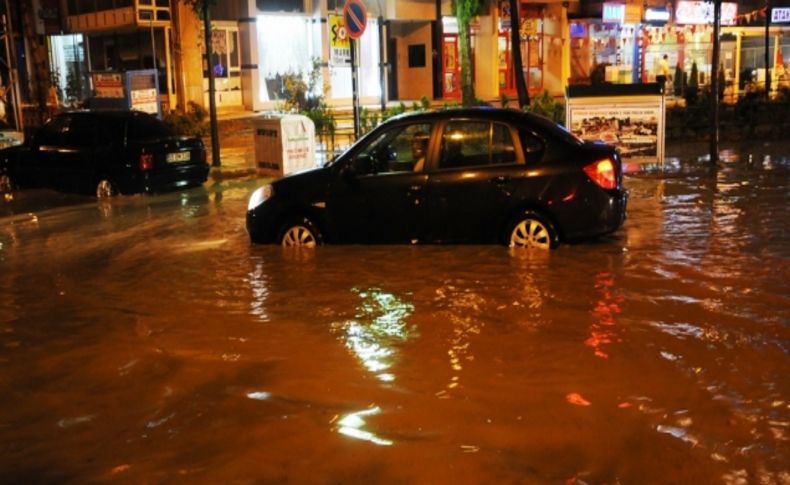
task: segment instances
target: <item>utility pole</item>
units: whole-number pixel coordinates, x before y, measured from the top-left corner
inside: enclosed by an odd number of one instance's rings
[[[711,115],[710,140],[710,163],[715,165],[718,161],[719,122],[719,76],[718,76],[720,52],[720,38],[721,6],[722,0],[714,0],[713,47],[711,73]]]
[[[13,125],[17,131],[23,131],[24,127],[20,98],[20,93],[18,75],[16,64],[14,37],[10,6],[8,0],[4,0],[2,5],[3,9],[0,28],[0,39],[3,43],[3,53],[4,57],[0,62],[7,71],[8,75],[7,80],[8,84],[5,88],[5,95],[1,102],[6,102],[6,111],[9,103],[11,105],[13,120]]]

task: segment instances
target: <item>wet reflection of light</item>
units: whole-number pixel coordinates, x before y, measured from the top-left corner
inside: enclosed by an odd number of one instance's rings
[[[264,264],[260,261],[256,263],[254,270],[249,273],[249,286],[252,293],[252,297],[250,301],[250,314],[258,317],[263,321],[268,321],[269,317],[266,305],[269,294],[269,287],[268,276],[264,269]]]
[[[414,310],[414,306],[403,301],[395,295],[383,291],[377,288],[372,288],[364,291],[353,289],[362,298],[362,303],[357,309],[356,319],[344,324],[346,346],[350,348],[368,370],[373,373],[382,381],[389,382],[395,379],[394,373],[384,372],[392,367],[394,356],[396,352],[395,345],[404,342],[410,337],[405,320]]]
[[[365,410],[352,413],[344,416],[338,420],[338,432],[349,437],[365,441],[384,446],[389,446],[393,444],[393,441],[379,437],[373,433],[362,429],[366,423],[362,417],[378,415],[381,411],[380,407],[376,406]]]
[[[585,341],[585,345],[592,347],[596,356],[602,358],[608,358],[608,353],[603,350],[604,346],[618,341],[618,340],[612,328],[616,323],[615,316],[621,312],[620,305],[623,299],[622,297],[613,293],[614,279],[610,273],[606,272],[598,273],[596,280],[595,288],[600,292],[601,296],[593,310],[595,320],[590,329],[590,337]]]
[[[442,288],[437,288],[435,301],[446,301],[448,308],[447,316],[451,324],[452,335],[449,342],[450,346],[447,352],[449,359],[449,364],[453,374],[446,386],[447,390],[441,390],[436,395],[442,399],[450,398],[449,390],[453,390],[460,387],[461,383],[460,373],[464,367],[464,361],[473,361],[474,357],[471,352],[470,336],[480,334],[484,323],[481,317],[485,312],[485,299],[480,295],[470,289],[460,289],[452,285],[447,285]]]

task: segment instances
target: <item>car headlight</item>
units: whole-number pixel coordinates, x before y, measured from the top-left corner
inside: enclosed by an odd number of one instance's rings
[[[274,194],[273,186],[270,184],[262,186],[255,190],[249,200],[248,206],[248,210],[253,210],[267,200],[271,198]]]

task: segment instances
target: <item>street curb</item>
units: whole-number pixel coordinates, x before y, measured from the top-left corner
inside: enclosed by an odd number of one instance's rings
[[[224,169],[221,167],[212,167],[209,174],[209,178],[215,181],[220,181],[225,180],[242,178],[256,176],[258,172],[253,168],[231,169]]]

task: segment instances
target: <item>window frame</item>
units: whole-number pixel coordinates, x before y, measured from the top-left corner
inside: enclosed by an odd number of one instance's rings
[[[439,171],[466,170],[476,170],[488,167],[502,167],[520,165],[526,165],[525,156],[517,128],[512,123],[505,120],[470,117],[451,117],[441,122],[437,128],[436,141],[437,146],[436,151],[435,162],[430,170]],[[441,167],[443,148],[443,141],[446,129],[451,123],[482,123],[488,123],[488,161],[484,164],[467,165],[447,167]],[[505,127],[510,136],[514,149],[515,160],[511,162],[493,163],[493,137],[495,125],[500,125]]]

